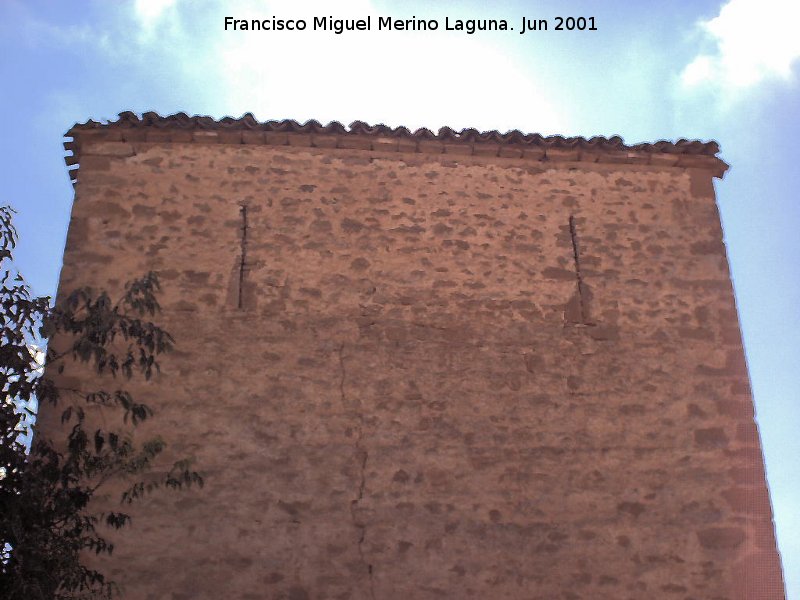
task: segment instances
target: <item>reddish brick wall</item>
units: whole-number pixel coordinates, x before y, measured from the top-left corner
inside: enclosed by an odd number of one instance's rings
[[[577,162],[568,154],[551,160],[427,154],[423,152],[312,148],[299,133],[282,146],[203,143],[189,135],[185,142],[125,141],[111,131],[84,138],[61,290],[87,284],[115,289],[126,279],[154,268],[162,275],[165,326],[175,335],[179,351],[165,360],[162,377],[133,389],[159,413],[153,424],[169,439],[173,456],[195,456],[208,482],[203,491],[155,496],[136,510],[134,524],[104,567],[125,584],[129,598],[408,599],[412,598],[617,599],[665,598],[734,600],[783,598],[781,574],[737,318],[709,168]]]

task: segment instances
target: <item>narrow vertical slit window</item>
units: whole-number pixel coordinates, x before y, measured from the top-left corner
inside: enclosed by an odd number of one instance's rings
[[[587,324],[589,320],[587,304],[587,300],[584,296],[585,291],[582,277],[580,261],[580,252],[575,217],[570,214],[569,221],[569,227],[573,251],[573,255],[576,275],[576,280],[579,304],[580,304],[580,315],[582,323]]]
[[[248,232],[247,211],[247,206],[243,204],[240,208],[241,222],[241,244],[239,272],[238,293],[238,309],[242,309],[244,300],[243,295],[244,284],[247,253],[247,236]]]

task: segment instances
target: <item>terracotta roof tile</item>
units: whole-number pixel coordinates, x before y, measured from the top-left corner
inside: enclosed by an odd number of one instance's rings
[[[662,141],[632,145],[626,145],[621,137],[615,136],[609,138],[598,136],[587,139],[583,137],[567,137],[556,135],[545,137],[539,134],[528,134],[515,130],[504,133],[497,131],[480,132],[472,127],[456,131],[449,127],[441,127],[436,134],[425,127],[412,132],[404,126],[392,128],[382,124],[370,125],[361,121],[355,121],[347,127],[336,121],[323,125],[314,119],[301,124],[293,119],[259,122],[250,112],[239,118],[225,117],[219,120],[208,116],[189,116],[183,112],[163,117],[154,112],[146,112],[141,117],[130,111],[119,113],[118,120],[105,123],[90,120],[82,124],[76,124],[67,135],[84,130],[100,128],[138,128],[145,127],[186,129],[255,130],[295,133],[413,137],[421,139],[437,139],[450,142],[487,142],[543,146],[547,147],[607,150],[627,150],[715,156],[719,151],[719,145],[713,141],[705,142],[681,139],[676,142]]]
[[[314,139],[319,137],[321,147],[388,149],[387,139],[407,140],[397,146],[396,150],[407,151],[462,154],[456,146],[464,144],[464,154],[506,157],[536,157],[540,160],[564,160],[568,158],[585,162],[625,162],[636,164],[699,166],[711,169],[715,176],[721,177],[728,166],[718,157],[719,145],[713,141],[704,142],[696,140],[661,141],[628,145],[618,136],[585,138],[528,134],[515,130],[502,133],[496,130],[482,132],[472,127],[458,131],[444,126],[435,133],[425,127],[411,132],[407,127],[390,127],[382,124],[372,125],[356,120],[347,127],[336,121],[323,125],[314,119],[301,123],[291,119],[259,121],[249,112],[239,118],[225,117],[217,120],[209,116],[190,116],[184,113],[162,116],[154,112],[145,112],[141,116],[127,110],[119,114],[118,120],[103,123],[91,120],[74,126],[65,134],[75,140],[64,145],[79,158],[83,139],[100,135],[106,140],[120,139],[131,142],[157,140],[182,142],[188,139],[203,140],[201,132],[218,132],[220,143],[260,143],[286,145],[303,145],[302,140],[290,134],[298,134],[310,141],[304,145],[316,145]],[[667,159],[671,155],[681,155],[673,160]],[[164,135],[152,135],[163,130]],[[73,178],[78,170],[72,170]]]

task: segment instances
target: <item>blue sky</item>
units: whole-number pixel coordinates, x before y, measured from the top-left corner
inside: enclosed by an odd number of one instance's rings
[[[38,294],[55,294],[72,197],[61,146],[63,133],[76,121],[112,119],[122,110],[238,116],[249,111],[261,120],[286,118],[369,122],[437,129],[443,125],[570,135],[622,135],[628,143],[681,138],[716,139],[732,169],[716,184],[751,375],[789,596],[800,600],[800,422],[800,234],[800,171],[796,147],[800,134],[800,42],[795,28],[800,19],[800,3],[789,0],[698,0],[474,2],[379,2],[270,2],[258,0],[145,0],[121,2],[0,1],[0,109],[5,116],[0,150],[7,189],[0,201],[18,209],[18,264]],[[516,31],[479,33],[435,32],[224,32],[224,18],[306,18],[332,15],[339,18],[389,15],[396,18],[484,18],[507,19]],[[556,32],[551,29],[556,16],[595,17],[598,32]],[[521,17],[549,19],[551,31],[518,35]]]

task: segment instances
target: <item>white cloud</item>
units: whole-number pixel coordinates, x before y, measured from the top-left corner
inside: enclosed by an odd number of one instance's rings
[[[144,46],[153,44],[173,36],[181,36],[181,23],[178,17],[178,0],[135,0],[133,7],[133,16],[138,25],[138,31],[136,37],[137,45]]]
[[[797,31],[797,25],[800,20],[800,3],[795,0],[731,0],[721,8],[719,15],[709,20],[700,22],[699,26],[705,37],[715,45],[714,52],[698,54],[681,72],[681,83],[688,88],[707,85],[729,90],[748,88],[770,79],[791,80],[793,63],[800,57],[800,36]]]
[[[291,6],[268,0],[240,0],[233,6],[222,0],[209,0],[202,11],[193,10],[193,0],[138,0],[121,11],[108,10],[95,30],[109,33],[100,40],[92,35],[93,31],[66,32],[99,55],[110,65],[125,65],[131,87],[145,80],[150,89],[169,89],[163,96],[146,95],[146,109],[207,112],[217,117],[253,112],[259,119],[338,120],[346,125],[355,120],[435,129],[447,125],[457,129],[468,126],[485,129],[536,131],[545,134],[570,130],[564,106],[554,101],[553,89],[536,84],[534,61],[516,56],[496,44],[497,38],[432,31],[422,33],[377,31],[377,17],[386,13],[372,0],[355,0],[332,8],[326,0],[297,0]],[[246,19],[307,19],[307,31],[224,31],[224,16]],[[323,31],[311,31],[314,16],[332,15],[338,18],[372,18],[373,31],[349,31],[339,35]],[[53,100],[70,114],[73,103]],[[75,119],[60,115],[60,126]],[[434,10],[426,18],[443,17]]]
[[[147,27],[152,26],[164,13],[164,12],[175,4],[176,0],[136,0],[134,6],[135,13],[138,19]]]
[[[486,129],[533,128],[544,133],[561,131],[568,127],[560,109],[550,101],[546,90],[536,88],[529,73],[510,56],[477,36],[459,36],[441,31],[420,33],[406,32],[345,32],[342,36],[320,31],[288,32],[223,32],[221,25],[215,40],[220,92],[226,112],[237,116],[248,110],[260,118],[315,118],[324,123],[336,119],[346,124],[357,119],[372,123],[437,128],[446,124],[456,129],[468,126]],[[330,4],[311,1],[283,11],[268,3],[253,2],[248,10],[236,9],[237,16],[306,18],[310,25],[314,16],[330,14]],[[362,0],[336,7],[337,18],[361,18],[371,15],[375,30],[377,17],[385,13],[368,0]]]

